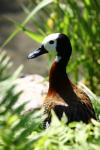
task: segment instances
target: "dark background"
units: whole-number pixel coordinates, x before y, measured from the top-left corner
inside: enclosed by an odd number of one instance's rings
[[[24,65],[23,74],[35,73],[43,75],[46,75],[47,73],[47,58],[46,56],[42,56],[34,60],[30,61],[27,60],[27,54],[32,50],[38,47],[39,45],[39,44],[33,41],[33,40],[29,38],[21,32],[17,35],[17,36],[8,43],[2,50],[6,50],[8,54],[11,58],[11,59],[14,64],[12,70],[13,71],[21,64],[23,64]],[[0,47],[4,42],[15,29],[15,28],[14,24],[10,21],[12,19],[17,21],[20,22],[25,19],[26,15],[23,10],[22,8],[22,4],[27,2],[30,0],[0,0]],[[33,24],[28,25],[34,30],[34,28]]]

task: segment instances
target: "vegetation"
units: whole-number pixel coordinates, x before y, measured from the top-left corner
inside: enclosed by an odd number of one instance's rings
[[[11,35],[5,42],[3,46],[9,42],[15,35],[21,31],[22,31],[28,36],[38,42],[41,42],[44,37],[48,34],[56,32],[61,32],[66,34],[70,37],[73,49],[73,53],[72,57],[71,62],[68,67],[68,72],[70,72],[72,79],[76,82],[81,78],[86,85],[88,85],[92,91],[98,94],[99,94],[99,88],[97,87],[100,87],[99,83],[100,75],[99,70],[100,60],[99,55],[100,57],[100,50],[99,52],[100,46],[100,37],[99,39],[100,31],[100,27],[99,29],[100,23],[100,4],[99,0],[83,0],[85,1],[77,0],[43,0],[33,1],[31,0],[26,7],[23,5],[24,10],[27,15],[26,19],[20,24],[13,21],[16,25],[16,29]],[[30,21],[32,22],[34,27],[36,27],[35,32],[34,32],[27,26]]]
[[[65,117],[64,115],[61,122],[58,120],[53,111],[53,117],[51,126],[47,129],[43,130],[41,122],[42,111],[38,110],[34,110],[24,113],[25,103],[17,107],[14,106],[16,102],[21,93],[22,92],[16,93],[14,92],[15,86],[13,81],[18,77],[21,67],[16,71],[13,75],[9,73],[12,64],[9,60],[9,58],[4,51],[3,53],[0,54],[0,150],[63,150],[73,150],[71,149],[80,150],[84,149],[89,150],[99,150],[100,148],[100,101],[98,97],[93,101],[93,105],[95,109],[96,113],[98,117],[98,121],[92,120],[91,124],[85,124],[81,122],[78,123],[74,122],[67,125],[64,123]],[[16,29],[11,35],[5,42],[2,46],[3,47],[18,33],[21,31],[31,38],[39,42],[48,34],[54,32],[62,32],[68,35],[71,39],[72,44],[73,48],[73,55],[70,64],[69,62],[68,72],[71,72],[73,81],[78,81],[80,76],[84,79],[85,83],[90,86],[90,87],[95,93],[99,94],[99,80],[100,76],[99,69],[100,61],[99,54],[100,54],[99,50],[100,46],[99,42],[99,25],[99,7],[100,5],[99,0],[83,0],[85,1],[77,0],[43,0],[41,1],[39,0],[35,2],[31,0],[27,8],[23,6],[24,11],[27,13],[27,18],[20,24],[13,21],[16,25]],[[34,26],[36,26],[36,32],[32,32],[32,29],[29,29],[27,25],[29,21],[33,22]],[[37,2],[37,6],[35,5]]]
[[[87,125],[81,122],[79,123],[74,122],[69,124],[70,125],[66,125],[64,121],[65,120],[65,116],[64,115],[61,122],[58,120],[53,112],[52,124],[51,125],[48,129],[44,130],[42,127],[42,124],[43,116],[41,120],[42,113],[43,112],[39,110],[35,110],[24,112],[24,106],[26,105],[25,103],[15,108],[15,104],[18,99],[19,95],[20,97],[21,92],[17,93],[14,92],[15,86],[13,81],[17,78],[19,73],[21,69],[21,66],[13,75],[9,74],[6,74],[8,73],[11,66],[11,64],[5,52],[4,52],[0,54],[0,90],[0,124],[0,150],[53,150],[57,150],[55,149],[62,150],[69,150],[73,149],[77,150],[81,150],[85,149],[90,150],[99,150],[100,146],[100,122],[98,121],[92,120],[92,123],[88,124]],[[100,115],[100,100],[98,99],[97,99],[93,101],[96,112],[98,116],[99,119]]]

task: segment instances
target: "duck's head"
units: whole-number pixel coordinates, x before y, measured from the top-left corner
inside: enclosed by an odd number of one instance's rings
[[[37,49],[33,51],[28,55],[28,59],[32,59],[37,57],[46,53],[50,54],[54,53],[56,56],[56,57],[55,61],[58,62],[63,59],[64,59],[68,61],[70,57],[72,50],[70,41],[68,37],[64,34],[59,33],[55,33],[53,34],[48,35],[45,39],[44,37],[44,41],[43,39],[41,46]]]

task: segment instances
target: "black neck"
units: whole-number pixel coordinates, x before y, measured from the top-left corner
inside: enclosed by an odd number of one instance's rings
[[[73,100],[74,99],[75,93],[73,91],[72,85],[69,80],[66,72],[66,67],[67,65],[72,52],[72,49],[70,41],[68,37],[63,34],[60,34],[59,38],[57,40],[57,48],[56,46],[57,54],[58,58],[62,58],[59,60],[55,61],[52,65],[50,72],[49,79],[49,86],[48,95],[56,94],[57,93],[65,100],[70,99],[70,96]]]
[[[64,84],[65,84],[65,80],[69,78],[67,78],[66,70],[66,66],[60,59],[60,62],[56,62],[56,60],[52,65],[50,70],[49,79],[49,83],[51,88],[57,89],[59,85]]]
[[[51,70],[50,68],[49,83],[49,87],[48,94],[49,96],[53,94],[58,93],[63,99],[67,99],[68,97],[68,101],[71,96],[72,100],[73,100],[75,95],[76,94],[74,94],[72,86],[70,81],[67,75],[66,70],[66,66],[65,64],[64,66],[62,61],[60,62],[54,62],[52,65]]]

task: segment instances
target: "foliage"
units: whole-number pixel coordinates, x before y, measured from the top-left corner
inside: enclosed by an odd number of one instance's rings
[[[13,81],[18,77],[19,73],[22,69],[22,67],[19,67],[17,71],[12,75],[13,74],[8,74],[11,64],[6,53],[4,52],[3,51],[0,55],[0,150],[7,150],[5,149],[12,150],[21,150],[28,149],[26,148],[31,146],[29,146],[32,140],[28,140],[28,136],[26,136],[32,134],[34,135],[36,131],[39,131],[39,126],[40,118],[37,118],[40,116],[40,112],[35,112],[35,110],[30,112],[30,111],[25,114],[24,113],[24,109],[25,103],[17,107],[15,107],[15,103],[17,102],[19,95],[20,97],[21,92],[15,93],[15,86]],[[32,148],[28,148],[30,149]]]
[[[23,9],[27,15],[26,19],[20,24],[19,24],[15,22],[16,28],[16,29],[11,35],[5,42],[3,46],[9,42],[19,31],[23,31],[26,35],[38,42],[41,42],[44,37],[48,34],[56,32],[62,32],[66,34],[70,37],[73,49],[73,53],[72,58],[67,69],[70,73],[73,80],[77,82],[80,78],[84,81],[84,83],[90,87],[92,91],[93,91],[98,94],[99,94],[99,81],[100,75],[99,70],[100,60],[99,55],[100,57],[100,50],[99,52],[100,46],[100,37],[99,39],[100,31],[100,27],[99,29],[100,23],[100,4],[99,0],[83,0],[85,1],[77,0],[41,0],[43,1],[38,0],[32,1],[34,0],[29,0],[31,1],[27,4],[27,8],[24,4]],[[29,21],[33,22],[33,26],[36,27],[36,31],[34,32],[25,25],[27,25]]]
[[[22,92],[16,93],[14,92],[15,86],[13,81],[17,78],[22,67],[19,68],[14,74],[10,74],[9,70],[12,65],[9,58],[4,51],[0,55],[0,150],[58,150],[84,150],[82,149],[91,150],[100,150],[100,123],[98,119],[98,121],[92,120],[92,123],[88,124],[87,125],[81,122],[79,123],[74,122],[66,126],[64,122],[64,116],[61,122],[57,119],[54,113],[52,112],[53,117],[51,126],[47,129],[43,130],[41,122],[42,122],[42,111],[38,110],[34,110],[26,112],[24,112],[25,103],[17,107],[14,106]],[[2,46],[3,48],[18,32],[22,31],[28,36],[33,39],[39,42],[48,34],[54,32],[62,32],[67,34],[71,39],[72,44],[73,48],[73,56],[68,68],[68,72],[71,72],[73,78],[77,81],[80,75],[82,76],[88,85],[90,85],[91,89],[98,93],[98,81],[100,77],[99,70],[99,66],[100,62],[99,55],[100,54],[99,49],[100,45],[99,44],[99,7],[100,5],[99,0],[83,0],[85,1],[77,0],[41,0],[35,1],[31,0],[27,8],[23,6],[24,11],[27,13],[27,18],[20,24],[13,21],[16,25],[16,29],[11,35],[5,42]],[[93,104],[98,117],[100,119],[100,101],[98,97],[97,99],[93,101]],[[34,26],[36,26],[36,32],[34,32],[26,26],[29,21],[33,22]]]
[[[100,4],[98,0],[97,1],[91,0],[93,1],[87,0],[82,1],[80,0],[79,1],[73,0],[64,0],[66,1],[58,0],[54,0],[52,4],[43,9],[43,14],[39,13],[38,14],[38,18],[37,20],[37,15],[33,20],[34,25],[36,25],[38,34],[39,33],[44,35],[43,36],[51,33],[58,32],[64,33],[68,35],[70,37],[73,49],[73,54],[72,58],[68,67],[68,72],[71,72],[72,77],[76,82],[80,79],[80,75],[81,76],[86,84],[90,87],[92,91],[99,92],[98,85],[99,87],[99,80],[100,76],[99,69],[100,61],[99,63],[100,50],[99,52],[100,46],[100,40],[99,36],[100,32],[99,28],[100,24],[99,8]],[[34,34],[33,32],[33,37],[37,42],[37,37],[34,38]]]
[[[65,121],[65,116],[63,116],[61,123],[56,117],[53,111],[52,113],[53,117],[51,126],[45,130],[42,128],[42,124],[41,124],[43,117],[41,117],[43,112],[39,110],[35,110],[24,112],[24,109],[25,103],[17,107],[14,106],[17,101],[19,96],[20,96],[21,92],[17,93],[14,92],[15,86],[13,82],[18,76],[21,69],[20,67],[14,74],[6,74],[8,73],[11,66],[8,57],[4,51],[0,55],[0,150],[53,150],[73,150],[71,149],[77,150],[81,150],[85,149],[90,150],[99,150],[100,148],[100,122],[98,121],[92,120],[92,123],[88,124],[87,125],[81,122],[80,123],[76,123],[74,122],[68,125],[65,124],[64,119]],[[94,100],[94,105],[96,112],[99,117],[100,114],[100,100]]]

